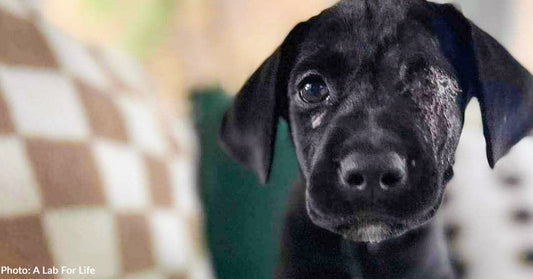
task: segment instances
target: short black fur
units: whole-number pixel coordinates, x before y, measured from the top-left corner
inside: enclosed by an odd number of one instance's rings
[[[533,124],[533,77],[503,47],[469,21],[451,5],[441,5],[419,0],[404,1],[390,0],[353,0],[343,1],[295,27],[280,46],[248,80],[225,115],[220,134],[223,145],[234,158],[257,173],[262,182],[268,180],[277,121],[280,116],[288,121],[301,172],[301,179],[294,189],[283,235],[282,258],[277,278],[453,278],[441,231],[432,219],[441,204],[446,184],[453,175],[454,154],[462,128],[465,107],[472,97],[478,98],[482,109],[488,161],[491,166],[529,131]],[[314,94],[313,88],[322,88],[320,98],[305,98],[305,94]]]

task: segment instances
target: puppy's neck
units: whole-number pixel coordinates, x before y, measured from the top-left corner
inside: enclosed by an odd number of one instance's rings
[[[427,224],[409,232],[399,237],[378,243],[359,243],[347,241],[343,241],[343,253],[351,259],[350,270],[354,278],[393,278],[397,279],[418,278],[453,278],[453,274],[449,260],[446,244],[443,236],[441,228],[437,221],[433,221]]]

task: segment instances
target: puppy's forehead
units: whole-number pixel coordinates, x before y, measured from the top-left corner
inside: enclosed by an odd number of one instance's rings
[[[383,39],[390,36],[395,36],[397,31],[397,27],[407,19],[410,10],[423,8],[415,4],[416,0],[407,1],[389,0],[352,0],[348,1],[342,1],[330,8],[324,11],[316,18],[314,35],[336,36],[342,34],[359,34],[360,40],[366,40]]]
[[[358,68],[365,64],[379,68],[391,68],[400,69],[401,64],[408,63],[412,60],[426,60],[427,64],[445,68],[449,68],[441,52],[428,20],[429,12],[427,6],[423,5],[424,1],[412,0],[408,1],[388,0],[351,0],[341,2],[313,18],[308,34],[301,44],[298,61],[324,65],[333,64],[331,68],[349,70]]]

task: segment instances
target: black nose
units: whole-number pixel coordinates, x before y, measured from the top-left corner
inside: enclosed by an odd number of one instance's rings
[[[404,187],[407,179],[406,159],[393,151],[388,153],[371,154],[355,153],[351,154],[342,160],[340,164],[339,174],[342,182],[349,189],[360,191],[377,190],[386,191],[393,188]]]

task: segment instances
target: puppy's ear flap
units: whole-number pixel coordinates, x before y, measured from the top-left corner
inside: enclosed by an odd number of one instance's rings
[[[262,183],[266,182],[269,174],[273,153],[276,130],[279,113],[277,106],[280,98],[276,89],[278,76],[278,70],[281,59],[281,50],[278,48],[256,71],[248,80],[236,96],[231,107],[225,112],[220,131],[220,138],[222,145],[229,154],[241,164],[254,171]]]
[[[277,124],[279,116],[287,116],[287,87],[289,75],[295,58],[298,47],[297,43],[301,40],[307,29],[307,21],[297,25],[278,48],[252,75],[244,85],[235,98],[232,105],[225,113],[219,134],[222,145],[231,156],[244,166],[254,171],[262,183],[266,183],[269,176],[273,154]]]
[[[467,19],[451,5],[439,5],[440,15],[446,19],[448,25],[455,33],[455,38],[451,39],[441,35],[441,44],[451,42],[456,45],[446,51],[453,64],[464,87],[463,92],[468,94],[467,98],[475,97],[479,100],[482,114],[488,161],[491,168],[502,157],[533,128],[533,76],[510,55],[508,51],[493,38]],[[440,46],[445,49],[451,46]]]
[[[478,66],[479,82],[474,94],[479,100],[481,109],[487,149],[487,155],[490,166],[494,167],[495,163],[502,157],[533,128],[533,78],[530,73],[505,50],[496,40],[473,24],[471,24],[473,44]]]

